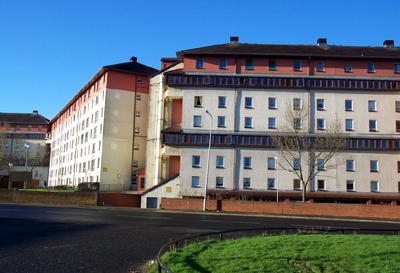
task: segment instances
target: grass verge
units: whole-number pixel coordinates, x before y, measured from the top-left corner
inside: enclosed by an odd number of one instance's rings
[[[36,189],[19,189],[19,191],[27,191],[42,192],[64,192],[71,193],[75,191],[71,190],[62,190],[64,189],[56,190],[52,190],[40,188]]]
[[[370,273],[374,272],[385,273],[400,272],[400,236],[370,235],[344,235],[301,234],[297,235],[288,235],[242,238],[234,240],[218,241],[213,240],[192,244],[175,252],[165,253],[162,258],[167,267],[175,273],[190,272],[218,272],[222,273],[241,272],[355,272]],[[148,272],[158,272],[155,264],[149,268]]]

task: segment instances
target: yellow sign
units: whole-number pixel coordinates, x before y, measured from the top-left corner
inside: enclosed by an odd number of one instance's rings
[[[108,169],[105,167],[103,167],[102,170],[103,172],[107,172]]]
[[[166,192],[171,192],[172,191],[171,187],[166,187]]]

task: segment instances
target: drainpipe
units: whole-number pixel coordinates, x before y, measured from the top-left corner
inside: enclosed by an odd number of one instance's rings
[[[162,111],[162,107],[163,87],[163,74],[161,74],[160,77],[159,93],[158,102],[157,122],[156,137],[156,155],[154,184],[155,185],[159,184],[159,177],[160,153],[160,144],[161,128],[161,124],[162,116],[161,118]]]

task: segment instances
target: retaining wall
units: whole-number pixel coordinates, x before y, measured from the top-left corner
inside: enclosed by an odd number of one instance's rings
[[[89,192],[75,192],[71,193],[59,192],[42,192],[28,191],[6,190],[0,190],[0,201],[19,202],[35,202],[49,204],[63,204],[84,205],[88,205],[97,206],[97,193]]]
[[[227,212],[240,212],[261,213],[283,215],[306,215],[321,216],[344,217],[369,218],[400,219],[400,206],[393,205],[351,204],[316,203],[286,202],[275,203],[273,202],[251,201],[227,200],[220,200],[220,210]],[[202,210],[203,199],[188,199],[166,198],[162,198],[161,203],[161,208],[173,210]],[[207,200],[207,210],[216,210],[217,206],[217,200]]]

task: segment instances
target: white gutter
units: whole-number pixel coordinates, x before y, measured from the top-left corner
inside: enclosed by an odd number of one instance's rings
[[[159,89],[158,106],[157,121],[156,138],[156,157],[155,168],[154,185],[160,184],[159,183],[159,175],[160,155],[160,146],[161,126],[162,116],[161,118],[162,111],[162,107],[163,87],[163,74],[161,74],[160,77],[160,85]]]

